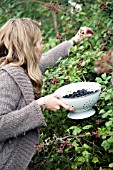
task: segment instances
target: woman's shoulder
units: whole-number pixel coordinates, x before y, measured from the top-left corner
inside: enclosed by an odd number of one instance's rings
[[[20,66],[16,66],[10,63],[8,64],[7,64],[3,66],[0,68],[0,72],[5,73],[3,74],[8,74],[9,76],[10,77],[11,77],[15,80],[21,79],[21,80],[25,79],[29,79],[23,68]]]
[[[16,81],[18,80],[16,79],[21,79],[21,78],[20,74],[18,77],[19,72],[19,68],[17,68],[9,64],[6,65],[0,68],[0,89],[5,89],[3,90],[7,89],[8,91],[8,89],[13,92],[16,93],[14,92],[19,92],[20,94],[19,86]]]
[[[17,72],[20,73],[18,72],[23,72],[24,74],[24,71],[22,67],[11,64],[13,63],[8,63],[10,64],[7,64],[1,67],[0,70],[4,70],[10,73]],[[16,73],[16,74],[17,74],[18,73]]]
[[[10,64],[7,64],[3,66],[0,68],[0,79],[2,80],[3,78],[4,82],[6,79],[9,84],[11,82],[9,81],[14,81],[16,78],[17,77],[21,78],[20,77],[22,76],[19,76],[25,73],[23,72],[21,67],[17,67]]]
[[[3,78],[3,75],[1,78],[0,76],[0,81],[3,81],[4,78],[5,82],[8,80],[8,83],[11,87],[11,82],[13,87],[14,86],[16,88],[14,89],[19,88],[25,99],[26,99],[26,103],[29,103],[34,99],[34,95],[33,86],[30,79],[29,78],[22,67],[14,66],[10,64],[6,64],[8,65],[3,66],[1,69],[2,74],[5,74]]]
[[[4,102],[6,98],[7,98],[7,102],[12,99],[12,101],[14,97],[15,100],[19,100],[21,93],[21,92],[17,84],[14,80],[6,70],[1,68],[0,71],[0,96],[2,99],[3,100],[4,98]],[[7,97],[8,96],[8,99]]]

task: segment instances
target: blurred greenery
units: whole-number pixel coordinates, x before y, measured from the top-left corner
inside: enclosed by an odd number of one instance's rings
[[[102,86],[106,86],[107,91],[101,94],[100,99],[94,107],[96,114],[89,118],[81,120],[72,120],[67,118],[67,111],[62,109],[56,113],[45,111],[44,113],[47,123],[47,127],[41,130],[40,144],[37,147],[37,151],[29,166],[30,170],[102,170],[112,170],[113,164],[113,136],[112,138],[113,130],[113,88],[111,82],[111,73],[113,69],[112,65],[109,66],[111,70],[109,73],[104,70],[103,74],[97,74],[94,70],[95,61],[101,60],[101,55],[108,55],[108,51],[113,51],[113,18],[112,14],[113,8],[113,2],[110,0],[98,0],[94,1],[90,0],[50,0],[52,1],[25,0],[21,1],[17,0],[1,0],[0,9],[0,26],[2,26],[5,22],[11,18],[24,17],[29,17],[38,21],[41,21],[42,25],[41,27],[44,43],[44,52],[55,46],[66,39],[69,39],[76,34],[77,30],[82,26],[88,26],[92,28],[94,32],[92,38],[82,41],[70,49],[70,52],[68,58],[60,62],[59,66],[52,68],[48,68],[44,75],[44,86],[42,90],[43,95],[49,94],[53,92],[58,88],[69,83],[85,81],[92,81],[99,82]],[[52,78],[58,81],[53,83]],[[102,60],[102,64],[106,62]]]

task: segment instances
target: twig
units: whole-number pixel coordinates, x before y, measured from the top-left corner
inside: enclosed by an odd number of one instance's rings
[[[84,74],[82,73],[83,80],[86,82],[86,80]]]
[[[105,151],[93,143],[87,140],[87,139],[83,139],[93,145],[99,149],[103,151]],[[103,155],[101,152],[100,153]]]

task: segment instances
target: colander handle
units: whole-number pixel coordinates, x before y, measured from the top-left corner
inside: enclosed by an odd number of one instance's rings
[[[105,86],[101,88],[101,93],[106,91],[106,86]]]

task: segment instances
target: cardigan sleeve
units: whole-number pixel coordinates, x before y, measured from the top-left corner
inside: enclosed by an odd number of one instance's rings
[[[19,135],[37,127],[47,126],[46,125],[44,118],[45,119],[40,109],[37,104],[36,101],[33,101],[28,105],[19,110],[17,110],[17,107],[22,95],[20,90],[19,88],[12,78],[5,72],[0,72],[0,141],[4,141],[7,139],[18,136]]]
[[[67,57],[68,55],[68,51],[72,45],[72,43],[68,41],[65,41],[63,42],[51,49],[47,52],[42,54],[42,56],[40,62],[40,68],[43,74],[47,68],[48,67],[53,67],[58,64],[57,61],[61,56],[62,59]]]

